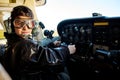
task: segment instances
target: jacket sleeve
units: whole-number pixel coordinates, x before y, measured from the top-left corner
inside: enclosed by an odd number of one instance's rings
[[[33,70],[37,70],[39,71],[41,66],[40,63],[40,58],[39,58],[41,54],[41,52],[43,48],[44,47],[41,47],[34,43],[33,41],[29,40],[22,40],[20,41],[13,46],[15,47],[13,47],[11,52],[12,52],[11,56],[10,60],[11,59],[10,61],[12,65],[11,65],[13,69],[17,69],[18,71],[18,69],[25,70],[25,67],[27,71],[31,70],[29,71]],[[54,48],[53,49],[56,53],[56,55],[59,55],[65,62],[69,56],[69,51],[67,47],[65,46],[60,46],[62,47]]]

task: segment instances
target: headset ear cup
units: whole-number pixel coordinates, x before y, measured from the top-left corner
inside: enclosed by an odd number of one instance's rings
[[[4,24],[5,26],[6,32],[10,34],[11,32],[12,34],[11,23],[11,19],[9,18],[6,20],[4,20]]]

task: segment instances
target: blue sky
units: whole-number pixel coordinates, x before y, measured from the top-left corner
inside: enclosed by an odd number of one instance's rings
[[[120,4],[120,0],[47,0],[45,5],[43,6],[38,7],[36,8],[37,16],[39,21],[43,22],[46,28],[44,29],[56,30],[57,28],[58,23],[63,20],[65,19],[76,18],[92,17],[92,13],[96,12],[100,13],[104,16],[113,17],[120,16],[120,10],[119,8]]]

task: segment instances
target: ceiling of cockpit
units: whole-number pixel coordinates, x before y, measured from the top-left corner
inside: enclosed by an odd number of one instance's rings
[[[24,5],[27,1],[27,4],[34,4],[33,1],[36,2],[35,3],[36,8],[38,6],[42,6],[46,4],[46,0],[32,0],[32,1],[30,0],[0,0],[0,11],[11,11],[13,9],[11,8],[17,5]]]

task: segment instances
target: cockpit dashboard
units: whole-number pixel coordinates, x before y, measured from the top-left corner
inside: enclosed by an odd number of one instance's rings
[[[119,78],[118,74],[120,74],[120,17],[111,17],[101,16],[99,17],[95,17],[81,18],[67,19],[60,22],[57,27],[58,33],[61,38],[62,43],[64,43],[68,45],[71,44],[75,44],[76,48],[76,52],[71,58],[70,65],[68,66],[72,79],[75,80],[76,76],[77,78],[81,77],[75,73],[78,72],[82,74],[81,76],[85,76],[87,77],[91,76],[91,79],[96,80],[113,79],[117,79]],[[74,66],[74,71],[73,69],[73,64]],[[83,77],[84,80],[85,77]],[[69,66],[71,66],[72,64],[72,67]]]

